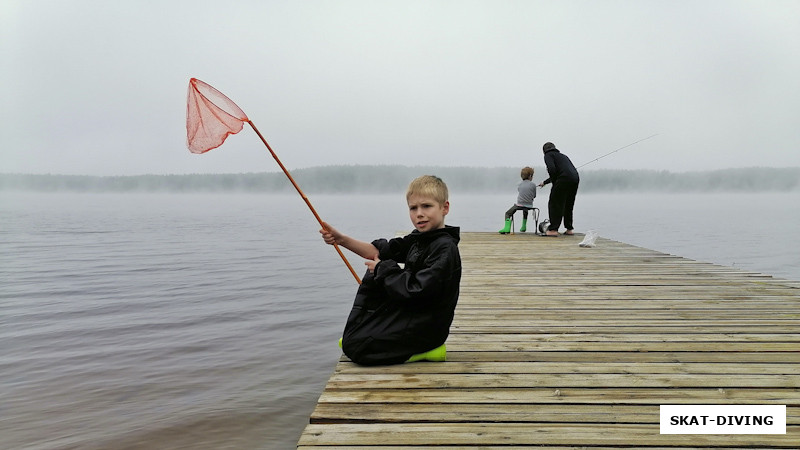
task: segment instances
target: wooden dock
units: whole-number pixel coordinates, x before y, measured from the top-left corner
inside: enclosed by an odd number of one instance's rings
[[[384,367],[359,367],[343,358],[337,365],[299,441],[298,449],[336,448],[409,449],[435,446],[442,449],[471,448],[676,448],[800,448],[800,283],[687,259],[600,238],[595,248],[579,248],[582,236],[550,238],[529,234],[463,233],[460,248],[463,266],[460,300],[448,342],[448,362],[426,362]],[[788,405],[786,435],[660,435],[659,410],[662,404]]]

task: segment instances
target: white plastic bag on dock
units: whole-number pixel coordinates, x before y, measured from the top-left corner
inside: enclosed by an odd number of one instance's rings
[[[590,248],[595,246],[595,242],[599,234],[594,230],[589,230],[585,235],[583,241],[579,243],[579,247],[588,247]]]

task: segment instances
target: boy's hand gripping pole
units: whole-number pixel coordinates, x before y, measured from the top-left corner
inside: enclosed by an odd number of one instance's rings
[[[265,139],[253,123],[253,122],[247,119],[247,122],[253,129],[265,145],[270,153],[294,187],[308,206],[314,216],[322,227],[325,228],[324,224],[322,220],[307,197],[300,188]],[[333,245],[339,255],[356,280],[358,284],[361,284],[361,280],[351,265],[342,252],[338,245],[335,242]]]

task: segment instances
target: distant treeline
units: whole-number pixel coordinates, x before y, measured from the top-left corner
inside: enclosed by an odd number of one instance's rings
[[[489,193],[514,191],[519,180],[519,168],[502,167],[488,168],[466,167],[380,166],[327,166],[292,170],[292,175],[304,191],[310,193],[377,193],[402,192],[410,180],[422,174],[434,174],[444,179],[452,191],[476,193],[483,192]],[[36,191],[43,192],[62,191],[85,192],[217,192],[234,191],[276,193],[292,192],[293,188],[282,172],[264,173],[167,175],[109,176],[38,175],[34,174],[0,174],[0,190]],[[749,168],[680,173],[646,170],[585,170],[581,172],[581,192],[642,192],[692,192],[711,191],[756,192],[800,190],[800,168],[756,168]],[[534,179],[537,184],[546,177],[546,170],[538,167]]]

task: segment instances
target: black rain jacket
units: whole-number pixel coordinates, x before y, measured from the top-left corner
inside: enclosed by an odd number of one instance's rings
[[[547,184],[551,182],[555,184],[560,181],[567,183],[578,184],[580,180],[577,170],[569,158],[557,149],[553,148],[544,153],[544,160],[549,176],[542,184]]]
[[[428,351],[444,344],[448,336],[458,298],[462,268],[457,245],[460,239],[458,227],[447,227],[422,233],[416,230],[406,236],[389,240],[381,239],[371,242],[378,248],[380,261],[373,274],[367,271],[357,292],[354,304],[344,330],[342,347],[345,354],[354,362],[364,365],[374,365],[403,363],[412,355]]]

